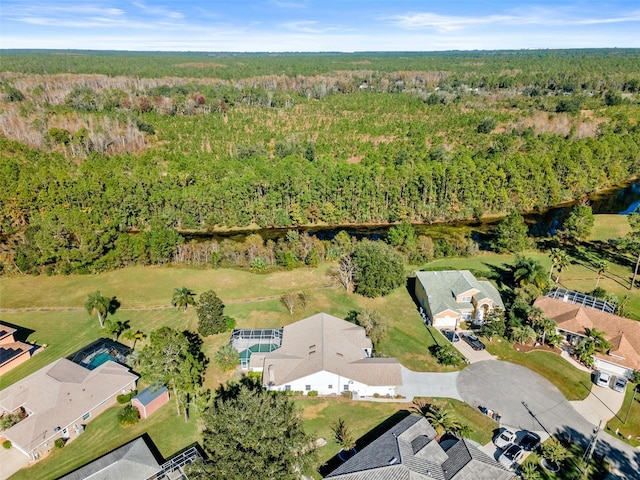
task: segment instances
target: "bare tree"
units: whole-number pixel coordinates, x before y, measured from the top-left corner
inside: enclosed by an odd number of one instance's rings
[[[356,266],[351,256],[349,255],[344,255],[339,261],[335,273],[338,282],[344,287],[347,292],[351,292],[353,287],[355,271],[356,271]]]
[[[286,307],[290,314],[292,314],[299,300],[299,294],[292,292],[288,292],[283,294],[280,299],[282,304]]]

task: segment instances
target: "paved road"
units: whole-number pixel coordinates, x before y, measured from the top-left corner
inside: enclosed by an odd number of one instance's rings
[[[593,433],[595,426],[576,411],[555,386],[539,375],[524,367],[506,362],[490,360],[472,364],[459,373],[457,383],[458,392],[465,402],[475,407],[482,406],[492,409],[502,415],[501,424],[512,428],[538,431],[542,430],[551,434],[555,434],[586,446]],[[640,451],[601,431],[596,451],[600,454],[604,454],[611,463],[613,468],[621,472],[630,480],[640,480]]]
[[[440,373],[414,372],[402,366],[401,369],[403,382],[402,386],[397,388],[397,393],[406,397],[407,401],[411,400],[415,397],[447,397],[462,400],[458,392],[457,385],[457,378],[460,372]]]

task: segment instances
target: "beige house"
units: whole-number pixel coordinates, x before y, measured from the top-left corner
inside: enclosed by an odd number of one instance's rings
[[[252,353],[248,366],[249,370],[263,372],[263,385],[269,390],[312,392],[316,392],[320,395],[336,395],[346,391],[351,392],[354,398],[374,396],[394,396],[396,387],[402,384],[401,367],[397,360],[392,358],[371,358],[373,344],[366,334],[364,328],[325,313],[320,313],[283,327],[280,346],[272,351]]]
[[[21,412],[26,417],[4,432],[4,436],[12,442],[12,447],[26,455],[33,461],[49,451],[57,438],[71,439],[81,433],[85,424],[111,406],[115,404],[117,395],[127,393],[135,389],[138,376],[130,372],[128,368],[112,361],[108,361],[92,370],[64,358],[52,363],[7,388],[0,391],[0,414]]]
[[[32,354],[37,347],[23,342],[16,341],[14,336],[16,329],[0,323],[0,375],[5,373],[31,358]]]
[[[584,304],[577,304],[570,301],[570,296],[559,298],[554,298],[547,296],[543,296],[536,299],[533,306],[540,308],[544,313],[545,317],[549,318],[557,323],[557,331],[564,336],[566,341],[574,346],[578,344],[580,340],[586,336],[585,328],[596,329],[605,333],[605,339],[612,345],[606,353],[595,352],[594,357],[594,368],[630,378],[634,370],[640,370],[640,322],[632,320],[588,306],[595,302],[584,302]]]
[[[486,314],[496,308],[504,310],[504,305],[498,291],[490,282],[477,280],[468,270],[453,270],[451,271],[422,271],[416,272],[415,295],[424,314],[426,322],[438,328],[457,328],[461,321],[473,321],[481,324]]]

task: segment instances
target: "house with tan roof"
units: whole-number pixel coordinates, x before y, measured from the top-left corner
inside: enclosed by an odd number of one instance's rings
[[[11,413],[19,413],[25,416],[21,421],[3,432],[4,436],[11,441],[13,447],[27,456],[33,461],[48,452],[54,445],[54,441],[59,438],[72,439],[83,431],[84,425],[97,415],[116,403],[117,395],[127,393],[135,389],[138,376],[131,372],[127,367],[110,360],[92,369],[86,368],[64,357],[46,366],[18,382],[0,391],[0,415]]]
[[[0,375],[4,374],[30,358],[37,347],[23,342],[17,341],[14,336],[17,331],[16,329],[7,325],[0,323]]]
[[[320,313],[283,327],[278,346],[270,351],[254,350],[248,363],[248,370],[262,372],[264,387],[271,390],[286,391],[318,392],[319,395],[336,395],[346,391],[351,392],[355,398],[377,395],[384,396],[394,396],[396,387],[402,385],[401,366],[395,358],[372,358],[372,342],[366,335],[364,328],[325,313]]]
[[[469,270],[453,270],[449,271],[416,271],[415,295],[426,316],[426,322],[438,328],[456,328],[461,321],[474,321],[481,324],[486,314],[497,308],[504,310],[504,305],[497,289],[488,281],[477,280]]]
[[[388,480],[392,479],[421,480],[511,480],[516,478],[514,473],[507,470],[488,455],[480,450],[479,445],[469,440],[450,437],[438,439],[435,430],[424,417],[413,414],[403,419],[328,474],[323,478],[339,480]]]
[[[640,370],[640,322],[629,319],[610,313],[602,308],[593,308],[600,304],[583,295],[579,298],[585,297],[584,301],[574,303],[573,296],[567,294],[556,298],[552,296],[540,296],[534,303],[534,307],[538,307],[543,311],[544,315],[557,323],[557,331],[564,336],[566,341],[575,347],[586,334],[585,329],[596,329],[605,333],[605,339],[612,345],[606,353],[595,352],[594,357],[594,368],[630,378],[634,370]]]

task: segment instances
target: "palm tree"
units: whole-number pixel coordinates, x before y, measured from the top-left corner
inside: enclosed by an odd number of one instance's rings
[[[104,328],[104,321],[107,315],[111,302],[109,298],[103,297],[100,293],[100,291],[96,291],[96,292],[89,294],[88,299],[85,305],[87,312],[91,315],[97,315],[101,328]]]
[[[534,342],[537,338],[537,334],[531,327],[526,325],[512,327],[511,332],[512,339],[516,342],[525,345]]]
[[[538,307],[533,307],[533,306],[528,309],[527,317],[531,325],[535,328],[538,323],[544,319],[544,311]]]
[[[517,256],[513,269],[514,280],[516,284],[522,287],[529,284],[533,284],[540,288],[544,286],[547,281],[544,269],[540,263],[533,259],[525,256]]]
[[[555,266],[559,259],[560,253],[562,250],[555,247],[550,250],[549,256],[551,260],[551,267],[549,273],[549,280],[553,279],[552,278],[552,273]]]
[[[135,350],[135,347],[137,342],[142,340],[142,339],[146,338],[146,334],[145,334],[139,330],[135,331],[128,329],[129,330],[125,330],[122,337],[128,340],[133,340],[133,343],[132,350]]]
[[[520,474],[523,480],[539,480],[542,478],[537,466],[535,463],[524,463],[521,467]]]
[[[124,332],[130,330],[130,320],[120,321],[121,320],[115,321],[111,320],[108,322],[106,322],[106,326],[109,333],[113,335],[113,341],[117,341],[118,337]]]
[[[593,358],[592,356],[595,351],[595,345],[593,339],[586,337],[581,340],[573,349],[573,353],[581,362],[590,367],[593,363]]]
[[[597,262],[595,266],[597,270],[597,278],[595,288],[597,289],[601,278],[608,269],[608,265],[606,261],[601,260]]]
[[[186,287],[175,288],[172,300],[172,305],[178,308],[182,308],[183,313],[187,311],[188,305],[195,305],[195,293]]]
[[[435,430],[438,436],[442,436],[446,432],[458,428],[458,424],[452,411],[442,407],[432,405],[429,411],[425,416]]]
[[[559,281],[562,270],[570,264],[570,258],[568,254],[564,251],[560,250],[559,253],[557,261],[557,275],[555,281],[557,284]]]
[[[611,347],[611,344],[605,339],[606,332],[600,331],[595,328],[591,329],[589,328],[585,328],[586,337],[592,340],[594,344],[596,351],[603,352]]]

